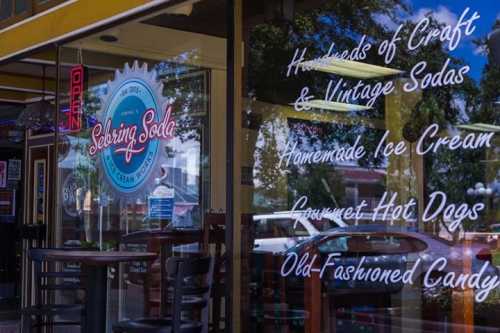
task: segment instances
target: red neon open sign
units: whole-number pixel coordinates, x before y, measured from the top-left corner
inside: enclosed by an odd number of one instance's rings
[[[67,129],[72,132],[81,130],[82,126],[82,117],[83,95],[85,87],[84,83],[85,81],[85,69],[83,65],[77,65],[72,67],[70,73],[70,100],[69,111],[67,115]]]

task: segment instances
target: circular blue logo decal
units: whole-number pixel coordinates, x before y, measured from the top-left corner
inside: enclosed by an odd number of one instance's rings
[[[123,193],[132,193],[137,191],[148,181],[156,163],[158,154],[161,150],[161,140],[171,139],[174,135],[175,123],[171,116],[171,107],[161,110],[162,104],[162,84],[155,81],[149,82],[153,76],[144,68],[138,68],[136,62],[131,70],[127,65],[123,74],[118,72],[114,82],[110,83],[108,89],[108,96],[104,104],[102,121],[97,122],[91,133],[91,143],[89,147],[89,153],[92,157],[99,153],[101,163],[106,178],[117,191]],[[145,74],[143,79],[140,74]],[[132,73],[132,77],[126,78]]]
[[[136,138],[138,132],[143,132],[143,128],[142,119],[145,111],[149,109],[158,110],[153,93],[148,88],[145,83],[135,79],[125,81],[119,89],[113,95],[105,113],[106,113],[111,120],[111,128],[116,129],[123,129],[123,135],[124,140],[115,145],[113,149],[106,149],[101,155],[101,161],[107,176],[115,187],[123,192],[133,192],[142,185],[154,166],[158,149],[158,139],[151,140],[142,144],[138,142],[132,147],[132,157],[127,162],[127,146],[133,141],[126,138]],[[154,119],[158,121],[158,113]]]

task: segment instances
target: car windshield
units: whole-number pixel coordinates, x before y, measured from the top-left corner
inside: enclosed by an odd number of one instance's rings
[[[428,246],[423,242],[412,237],[396,235],[343,235],[341,236],[332,237],[322,241],[319,247],[320,252],[324,253],[337,252],[349,253],[366,255],[367,254],[375,254],[379,255],[386,254],[400,254],[424,251]]]
[[[315,227],[316,231],[317,230],[320,232],[329,230],[333,228],[338,228],[339,226],[335,221],[327,219],[323,219],[321,220],[313,220],[309,222]]]

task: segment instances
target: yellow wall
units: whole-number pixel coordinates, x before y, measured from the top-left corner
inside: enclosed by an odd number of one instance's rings
[[[91,28],[113,21],[122,16],[168,2],[168,0],[115,0],[111,1],[95,0],[79,0],[66,2],[61,6],[25,20],[8,27],[0,31],[0,61],[3,61],[13,56],[21,54],[35,49],[39,47],[62,39],[68,37],[77,32],[83,32]]]

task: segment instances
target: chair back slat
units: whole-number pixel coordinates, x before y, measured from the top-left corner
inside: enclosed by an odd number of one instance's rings
[[[54,262],[47,261],[47,257],[52,249],[48,248],[33,248],[28,251],[28,256],[33,265],[34,297],[34,306],[40,306],[45,303],[43,297],[44,291],[82,290],[86,289],[81,284],[81,280],[83,276],[80,272],[70,272],[58,271],[50,268],[54,265]],[[79,281],[74,283],[64,282],[60,282],[56,279],[78,279]],[[68,251],[79,249],[68,248]]]
[[[204,258],[192,258],[182,261],[179,268],[179,273],[183,278],[194,277],[205,275],[209,274],[212,264],[212,260],[209,256]]]
[[[30,276],[32,276],[32,284],[30,283],[30,292],[28,300],[28,305],[21,310],[22,332],[31,332],[32,328],[37,327],[39,332],[44,327],[51,327],[67,325],[80,325],[81,321],[69,321],[63,316],[79,313],[81,319],[85,314],[84,307],[77,302],[72,303],[60,302],[56,293],[58,291],[71,291],[75,292],[86,289],[82,285],[82,279],[83,275],[79,272],[69,272],[59,270],[56,261],[50,260],[47,255],[54,249],[40,248],[32,248],[28,250],[27,256],[30,261],[32,269]],[[78,250],[74,248],[63,248],[69,251]]]
[[[192,258],[179,258],[173,257],[168,260],[167,265],[169,269],[168,274],[172,278],[175,274],[173,302],[172,306],[173,328],[173,333],[202,332],[204,327],[208,326],[208,307],[211,288],[213,281],[214,260],[210,257]],[[193,323],[183,328],[182,321],[182,313],[186,311],[192,311],[196,309],[201,310],[201,320],[198,326]],[[197,300],[190,306],[189,300]]]

